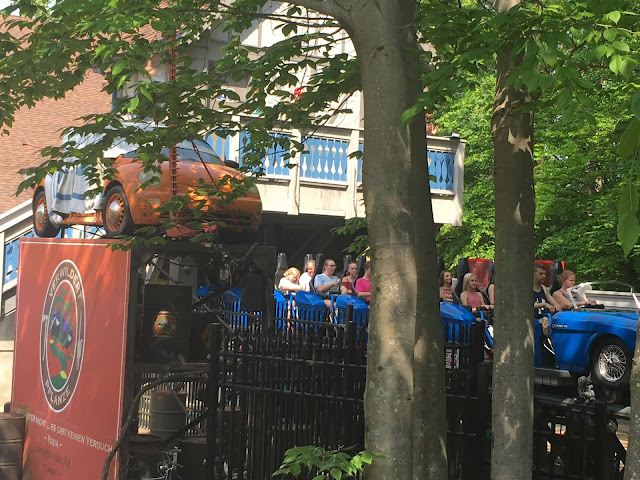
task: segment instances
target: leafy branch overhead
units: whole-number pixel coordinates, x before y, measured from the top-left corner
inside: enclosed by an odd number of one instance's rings
[[[508,80],[508,85],[527,90],[530,100],[519,108],[539,111],[543,108],[552,108],[565,123],[575,118],[596,125],[595,99],[606,89],[614,88],[619,96],[632,96],[631,109],[636,118],[619,140],[618,155],[622,158],[636,158],[640,140],[639,91],[633,75],[640,59],[638,55],[640,11],[637,4],[620,1],[601,3],[554,0],[542,2],[523,2],[508,11],[498,13],[489,8],[479,8],[475,2],[459,2],[457,8],[434,1],[421,2],[419,23],[422,34],[432,45],[432,67],[425,75],[425,84],[430,87],[422,94],[418,105],[405,114],[409,117],[420,111],[420,106],[439,113],[446,111],[446,105],[458,92],[480,87],[481,74],[491,72],[495,67],[495,56],[507,45],[523,59]],[[639,231],[636,210],[630,209],[632,204],[621,198],[619,208],[619,239],[625,253],[629,253],[637,241]],[[638,166],[634,164],[630,184],[624,189],[636,189]],[[599,82],[592,81],[599,70]]]
[[[100,181],[116,173],[109,163],[101,161],[102,153],[117,139],[140,146],[138,158],[146,171],[159,172],[160,163],[169,160],[162,148],[213,134],[223,137],[246,132],[247,143],[244,148],[241,168],[255,177],[262,174],[265,152],[274,145],[285,151],[285,161],[305,148],[301,140],[280,133],[296,128],[311,132],[322,127],[333,115],[349,112],[347,99],[361,88],[358,66],[352,55],[335,52],[347,37],[333,19],[298,8],[264,7],[265,1],[238,1],[230,5],[190,0],[169,2],[143,0],[135,2],[91,0],[84,2],[61,0],[45,8],[40,1],[20,0],[4,10],[5,20],[0,39],[6,55],[0,59],[0,126],[4,131],[13,124],[17,109],[31,106],[45,98],[60,98],[82,82],[90,70],[104,73],[105,91],[115,95],[112,111],[87,116],[65,130],[68,140],[60,147],[53,146],[42,149],[43,165],[23,170],[26,177],[19,188],[19,192],[42,180],[46,174],[66,166],[81,166],[99,190]],[[240,37],[256,18],[268,19],[282,35],[273,45],[247,46]],[[148,71],[149,62],[174,68],[174,74],[157,82]],[[227,44],[213,57],[199,55],[199,50],[210,48],[223,36]],[[175,128],[140,129],[127,126],[123,119],[138,121]],[[96,134],[99,139],[78,149],[75,138]],[[17,8],[22,17],[6,17]]]

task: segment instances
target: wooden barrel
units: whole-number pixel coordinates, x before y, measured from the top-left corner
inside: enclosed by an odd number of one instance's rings
[[[22,476],[22,466],[23,448],[25,433],[25,419],[24,415],[13,413],[0,413],[0,478],[4,480],[21,480]]]
[[[186,415],[184,407],[184,403],[186,398],[186,393],[176,392],[169,390],[159,390],[151,392],[150,411],[150,420],[149,425],[150,433],[164,439],[170,436],[183,428],[186,424]]]

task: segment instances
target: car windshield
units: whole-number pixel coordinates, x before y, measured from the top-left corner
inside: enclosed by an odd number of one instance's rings
[[[192,141],[184,141],[177,145],[176,144],[177,158],[178,161],[191,162],[200,162],[201,160],[208,164],[220,165],[224,163],[214,151],[208,143],[198,140]],[[137,150],[132,150],[122,155],[126,158],[135,158],[137,155]],[[162,148],[161,153],[166,156],[169,156],[169,148]],[[198,151],[197,154],[194,148],[194,144]]]

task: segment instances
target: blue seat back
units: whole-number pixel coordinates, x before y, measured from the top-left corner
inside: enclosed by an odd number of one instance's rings
[[[296,293],[295,301],[295,319],[307,322],[312,322],[316,323],[315,332],[317,332],[318,328],[325,320],[328,313],[328,309],[321,297],[313,293],[304,291],[301,291]],[[300,323],[297,328],[302,328],[306,332],[308,331],[309,323]]]
[[[280,291],[274,291],[275,307],[275,322],[276,328],[281,329],[285,328],[287,323],[287,315],[289,308],[289,295],[285,296]]]
[[[353,320],[358,327],[368,327],[369,315],[369,307],[364,301],[357,297],[350,295],[340,295],[336,297],[335,303],[337,310],[336,323],[345,324],[347,316],[347,310],[349,305],[353,306]]]
[[[228,313],[225,314],[227,323],[232,326],[238,326],[240,325],[247,326],[247,317],[239,315],[237,314],[240,312],[241,296],[239,289],[234,289],[224,292],[222,295],[223,310]]]

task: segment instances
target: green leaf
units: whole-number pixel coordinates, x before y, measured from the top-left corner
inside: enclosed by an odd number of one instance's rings
[[[620,32],[620,30],[616,28],[610,28],[606,30],[605,30],[603,34],[603,36],[606,40],[611,41],[615,40],[615,39],[618,35]]]
[[[574,81],[581,87],[585,89],[590,90],[594,89],[594,84],[590,81],[588,79],[582,78],[578,78]]]
[[[145,86],[141,86],[139,89],[140,93],[146,97],[150,102],[153,102],[153,99],[147,88]]]
[[[636,91],[632,97],[631,104],[631,109],[633,113],[636,117],[636,119],[640,120],[640,89]]]
[[[633,70],[633,66],[631,62],[627,59],[623,59],[620,65],[620,66],[619,70],[622,76],[626,78],[629,78]]]
[[[373,459],[373,455],[369,452],[368,451],[364,451],[360,453],[360,457],[362,458],[362,461],[368,464],[371,464]]]
[[[557,101],[557,107],[561,110],[562,110],[566,109],[571,102],[573,97],[572,91],[568,88],[565,88],[560,94]]]
[[[628,44],[626,42],[620,41],[614,41],[613,43],[612,41],[612,46],[616,49],[620,51],[626,52],[630,52],[630,48]]]
[[[540,90],[545,91],[550,89],[554,86],[555,82],[555,81],[552,75],[541,75],[539,81]]]
[[[617,74],[620,73],[621,65],[622,67],[622,62],[623,60],[621,56],[616,54],[617,55],[613,55],[611,59],[609,64],[609,68],[612,72]]]
[[[115,77],[127,66],[127,61],[123,59],[115,63],[111,70],[112,75]]]
[[[634,156],[640,148],[640,120],[634,119],[628,126],[622,136],[620,142],[617,152],[620,158],[628,158]]]
[[[618,205],[618,212],[619,218],[629,213],[633,214],[634,216],[637,214],[638,206],[638,193],[636,185],[630,180],[625,183],[620,194]]]
[[[590,55],[594,58],[600,59],[601,58],[606,54],[608,50],[608,46],[606,45],[599,45],[593,49]]]
[[[640,235],[640,224],[636,216],[629,212],[621,217],[619,217],[617,229],[617,235],[623,249],[625,257],[629,254],[637,242]]]
[[[402,119],[403,123],[410,123],[416,115],[417,115],[424,111],[424,107],[420,104],[416,104],[402,113]]]
[[[619,21],[621,17],[621,12],[619,11],[612,11],[607,14],[607,18],[612,22],[616,25]]]
[[[285,37],[291,34],[292,33],[297,33],[297,25],[294,23],[289,23],[285,25],[284,25],[282,29],[282,33]]]
[[[337,468],[332,468],[330,471],[330,475],[336,480],[341,480],[342,476],[342,471],[341,471]]]
[[[541,55],[543,60],[547,65],[552,66],[552,67],[556,65],[557,61],[557,52],[556,52],[552,50],[545,50]]]
[[[139,97],[135,96],[133,97],[132,97],[129,103],[129,105],[127,109],[128,113],[131,113],[136,110],[137,107],[139,103]]]

